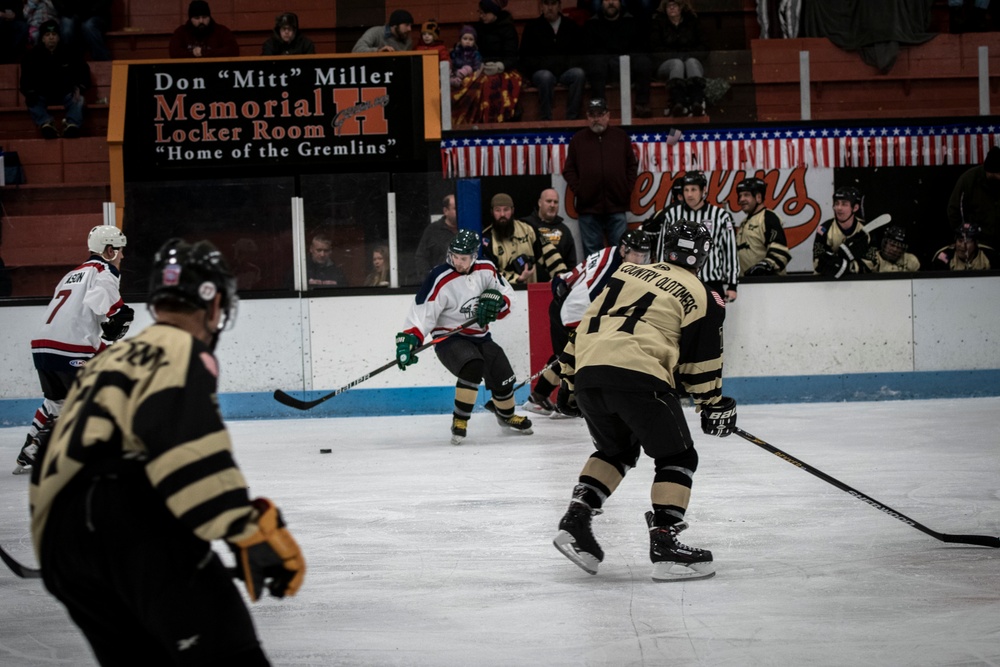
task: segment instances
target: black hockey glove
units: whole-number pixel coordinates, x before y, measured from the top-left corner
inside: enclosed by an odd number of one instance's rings
[[[838,278],[842,277],[848,270],[850,261],[841,253],[836,253],[826,249],[817,259],[817,272],[822,275]]]
[[[569,293],[570,289],[566,281],[557,275],[551,279],[551,288],[554,300],[559,303],[563,302]]]
[[[702,429],[705,434],[725,437],[731,434],[736,424],[737,415],[736,408],[736,401],[731,398],[722,396],[716,404],[701,405],[701,415]]]
[[[278,509],[266,497],[253,500],[254,508],[260,513],[256,521],[258,530],[245,539],[229,544],[237,559],[237,571],[239,578],[244,581],[251,600],[257,601],[265,587],[274,597],[294,596],[302,584],[306,568],[304,558],[298,545],[289,532]]]
[[[840,247],[841,252],[851,261],[856,261],[860,262],[867,252],[869,247],[869,239],[865,233],[860,232],[844,240]]]
[[[505,304],[504,296],[498,291],[494,289],[486,289],[480,296],[477,304],[476,315],[476,320],[479,327],[483,327],[496,320],[498,316]]]
[[[769,276],[775,273],[773,264],[765,260],[762,260],[747,270],[745,274],[747,276]]]
[[[134,319],[134,310],[127,305],[122,305],[118,312],[101,324],[104,339],[110,341],[115,341],[121,339],[128,331],[131,323]]]

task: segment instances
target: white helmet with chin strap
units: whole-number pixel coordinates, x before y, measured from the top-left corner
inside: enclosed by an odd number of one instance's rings
[[[88,236],[88,247],[91,252],[98,255],[103,254],[107,246],[109,245],[116,249],[124,248],[127,244],[127,240],[125,235],[114,225],[100,225],[94,227],[90,232]]]

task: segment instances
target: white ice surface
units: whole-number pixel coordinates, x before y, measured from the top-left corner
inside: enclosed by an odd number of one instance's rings
[[[692,410],[688,414],[701,458],[683,541],[714,551],[718,575],[702,582],[652,583],[643,513],[648,508],[652,461],[643,458],[595,519],[595,534],[607,553],[598,576],[586,575],[550,545],[580,469],[591,450],[583,421],[536,420],[534,437],[502,436],[489,414],[476,413],[464,446],[449,446],[449,416],[232,422],[237,456],[255,495],[269,496],[279,504],[309,563],[305,584],[297,598],[256,602],[251,608],[265,649],[275,665],[467,666],[478,665],[1000,665],[1000,550],[945,544],[873,508],[737,436],[717,440],[701,434]],[[1000,534],[1000,439],[996,427],[1000,398],[741,407],[741,427],[940,533]],[[80,633],[38,580],[19,580],[4,568],[0,570],[0,665],[90,665],[94,661]],[[0,544],[21,561],[33,565],[26,504],[27,476],[0,473]],[[11,464],[24,438],[24,428],[0,429],[1,460]]]

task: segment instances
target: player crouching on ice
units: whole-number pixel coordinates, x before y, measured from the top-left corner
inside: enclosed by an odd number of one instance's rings
[[[554,544],[561,553],[590,574],[596,574],[604,553],[591,532],[591,520],[630,470],[635,467],[642,452],[654,460],[654,478],[651,491],[652,511],[646,511],[654,582],[711,578],[715,572],[711,551],[683,545],[676,536],[688,526],[684,520],[699,459],[683,414],[675,382],[679,381],[700,409],[703,432],[722,437],[729,435],[736,424],[736,402],[722,395],[722,327],[725,315],[725,298],[705,286],[696,275],[711,249],[711,234],[702,223],[681,220],[672,222],[663,231],[664,262],[645,266],[625,262],[611,277],[606,288],[588,308],[564,357],[565,381],[573,391],[596,448],[579,475],[570,506],[560,522]]]
[[[468,421],[476,402],[479,384],[483,381],[493,397],[485,407],[494,414],[504,431],[525,435],[532,434],[530,419],[514,413],[515,374],[505,353],[489,334],[489,323],[508,316],[514,291],[492,262],[478,258],[480,235],[470,230],[460,230],[450,243],[445,263],[434,268],[425,279],[406,318],[404,330],[396,335],[396,360],[401,370],[419,361],[413,351],[429,337],[433,338],[457,328],[471,318],[476,317],[475,324],[435,345],[435,351],[442,364],[457,378],[452,426],[452,445],[460,445],[467,434]]]

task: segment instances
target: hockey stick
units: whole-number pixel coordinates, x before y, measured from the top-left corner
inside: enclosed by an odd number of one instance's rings
[[[21,578],[26,579],[41,578],[41,573],[40,569],[28,567],[19,562],[11,556],[0,546],[0,558],[14,574]]]
[[[512,391],[515,392],[525,385],[529,385],[537,379],[547,370],[551,368],[554,369],[558,367],[559,361],[558,357],[549,363],[540,370],[525,380],[515,386]]]
[[[938,540],[949,543],[969,544],[996,548],[1000,548],[1000,537],[980,535],[960,535],[940,533],[931,529],[836,479],[737,427],[733,432],[750,442],[774,454],[780,458],[802,469],[896,519]]]
[[[878,216],[871,221],[864,224],[865,231],[870,232],[880,228],[891,223],[892,219],[891,214],[883,214]]]
[[[357,385],[397,365],[397,361],[395,359],[387,363],[342,387],[317,399],[310,401],[304,401],[293,397],[281,390],[275,390],[273,396],[275,400],[287,406],[301,410],[308,410],[338,395],[343,393]],[[475,317],[463,323],[458,327],[414,349],[411,354],[418,353],[444,340],[476,322]]]

